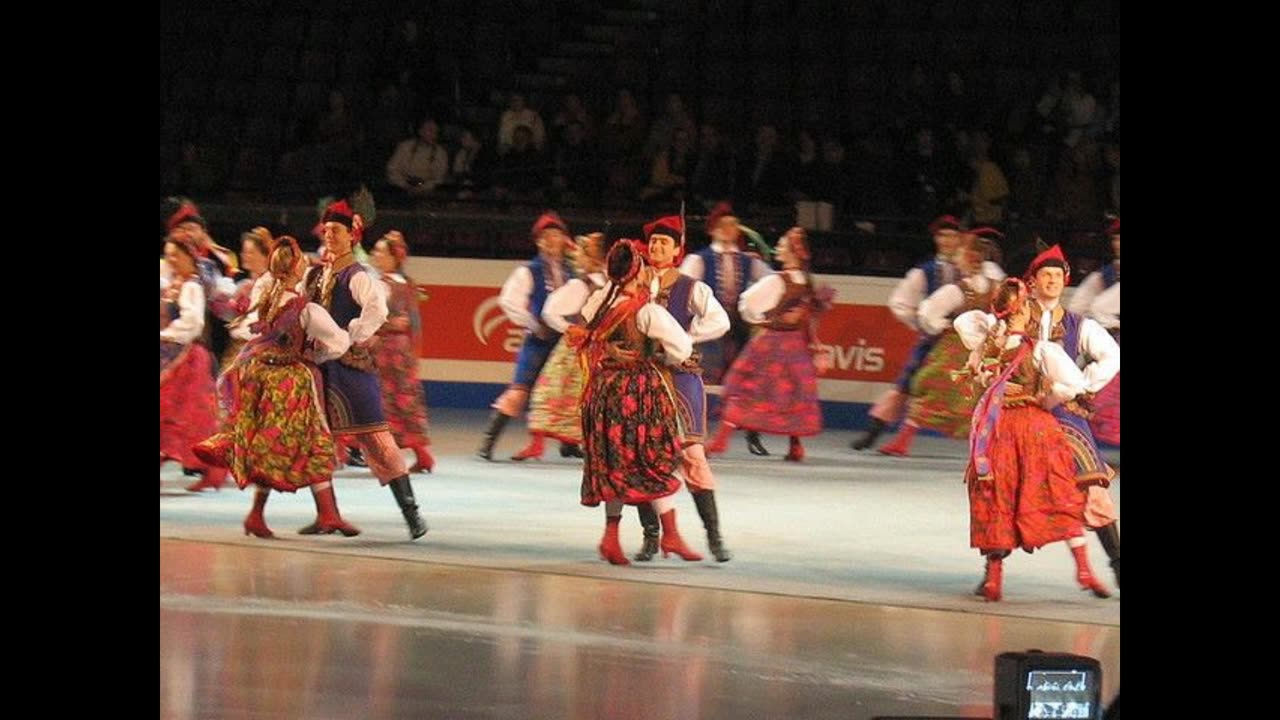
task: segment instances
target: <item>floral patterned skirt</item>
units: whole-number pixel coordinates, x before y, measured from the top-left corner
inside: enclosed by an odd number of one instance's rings
[[[816,369],[803,331],[766,330],[752,339],[736,360],[725,378],[722,419],[741,429],[767,433],[797,436],[814,436],[822,431],[822,418],[818,397]]]
[[[1020,547],[1029,551],[1055,541],[1065,540],[1082,534],[1085,497],[1077,483],[1075,465],[1062,427],[1052,414],[1036,406],[1002,408],[990,449],[991,479],[976,479],[971,460],[967,475],[970,505],[971,546],[983,550],[1012,550]]]
[[[961,370],[968,360],[969,354],[956,331],[946,330],[933,346],[920,369],[911,380],[907,419],[922,428],[932,430],[956,438],[964,438],[968,436],[973,413],[979,397],[977,393],[968,393],[965,385],[951,378],[951,372]]]
[[[651,362],[621,363],[605,361],[592,372],[582,405],[583,447],[585,458],[581,488],[581,504],[594,507],[602,502],[617,501],[632,505],[645,503],[675,493],[681,484],[675,473],[680,463],[679,431],[672,387],[668,376]]]
[[[1096,440],[1104,444],[1116,447],[1120,446],[1120,375],[1118,375],[1098,393],[1094,401],[1094,413],[1090,420],[1090,424]]]
[[[321,382],[318,371],[312,366],[301,362],[277,364],[253,360],[224,378],[231,385],[224,391],[232,393],[232,406],[221,431],[197,445],[194,452],[207,464],[229,468],[241,489],[252,483],[287,493],[330,479],[336,463],[334,444],[321,403]]]
[[[204,468],[203,463],[190,451],[193,445],[217,430],[218,414],[212,370],[212,355],[200,344],[181,345],[162,341],[160,355],[160,452],[162,457],[179,461],[187,468]]]
[[[530,432],[541,433],[567,443],[580,444],[582,440],[582,429],[580,406],[584,385],[584,379],[576,350],[562,339],[552,352],[533,385],[528,416],[528,428]]]
[[[430,444],[428,414],[422,385],[418,378],[417,357],[410,334],[379,334],[375,351],[385,419],[399,448],[424,447]]]

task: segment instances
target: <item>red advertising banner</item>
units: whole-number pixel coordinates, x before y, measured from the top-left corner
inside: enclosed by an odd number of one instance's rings
[[[821,376],[825,379],[873,382],[892,382],[896,379],[907,360],[916,339],[916,333],[902,325],[892,314],[888,307],[875,305],[848,305],[836,304],[820,321],[818,335],[821,342],[827,346],[831,362],[830,369]]]
[[[429,297],[421,305],[424,328],[420,357],[427,359],[470,360],[514,362],[524,331],[509,322],[498,305],[498,288],[449,285],[423,285],[423,289]],[[822,377],[826,379],[871,382],[892,382],[900,372],[915,340],[915,334],[897,321],[886,306],[837,304],[821,319],[819,337],[830,353],[831,367]]]
[[[423,347],[418,348],[420,357],[429,359],[473,360],[514,362],[523,338],[523,330],[509,322],[499,306],[497,288],[444,285],[421,285],[421,289],[429,296],[419,305],[423,323]]]

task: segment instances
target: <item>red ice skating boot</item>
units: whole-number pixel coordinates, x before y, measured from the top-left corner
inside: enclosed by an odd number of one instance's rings
[[[988,555],[986,564],[985,577],[978,594],[982,595],[988,601],[993,602],[1000,601],[1002,597],[1002,556],[996,555]]]
[[[918,427],[910,424],[904,424],[894,438],[887,444],[877,450],[882,454],[893,456],[904,457],[909,456],[909,451],[915,436],[918,431]]]
[[[691,550],[680,536],[676,523],[675,509],[671,509],[660,516],[662,535],[660,542],[660,546],[664,559],[673,553],[688,561],[702,561],[702,556]]]
[[[794,462],[802,462],[805,456],[805,451],[803,446],[799,437],[795,436],[791,436],[790,441],[790,448],[788,453],[783,460]]]
[[[606,527],[604,535],[598,549],[601,557],[614,565],[627,565],[631,564],[624,554],[620,545],[619,534],[619,527],[621,516],[606,517]]]
[[[415,446],[413,449],[416,459],[414,466],[410,470],[411,473],[432,472],[436,461],[426,446]]]
[[[1077,567],[1076,579],[1082,589],[1092,592],[1094,596],[1103,599],[1111,597],[1110,593],[1101,582],[1094,577],[1089,564],[1086,545],[1071,548]]]
[[[189,486],[185,489],[190,492],[201,492],[206,489],[213,489],[219,491],[225,483],[227,472],[227,468],[215,468],[211,467],[204,470],[200,480],[192,485]]]
[[[300,529],[297,533],[305,535],[340,533],[347,537],[359,535],[361,531],[341,518],[337,506],[336,499],[331,482],[325,482],[322,490],[313,485],[312,490],[317,509],[317,519],[311,524]]]
[[[534,432],[528,445],[510,458],[517,462],[529,459],[541,459],[544,452],[544,435],[541,433]]]
[[[255,492],[253,507],[245,519],[243,525],[245,534],[263,538],[271,538],[275,535],[266,524],[264,517],[264,510],[270,491],[264,487],[258,487]]]

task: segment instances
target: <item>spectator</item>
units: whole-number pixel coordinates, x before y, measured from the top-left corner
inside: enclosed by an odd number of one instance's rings
[[[461,135],[458,149],[455,154],[450,167],[450,189],[457,192],[460,199],[466,199],[487,188],[490,181],[489,175],[493,157],[482,144],[477,134],[469,129],[464,129]]]
[[[532,144],[535,150],[540,151],[545,147],[545,129],[541,117],[536,110],[526,106],[524,96],[518,93],[512,93],[509,99],[507,110],[502,114],[499,126],[498,137],[498,152],[500,156],[505,155],[515,145],[514,138],[516,129],[521,126],[527,128],[531,134]]]
[[[606,122],[602,132],[600,147],[604,161],[607,165],[609,187],[616,193],[633,198],[640,181],[642,162],[641,154],[645,139],[645,124],[634,97],[628,89],[619,90],[615,109]]]
[[[1004,223],[1005,207],[1010,191],[1004,174],[1000,168],[989,156],[990,139],[983,133],[978,133],[971,144],[971,152],[970,167],[974,174],[973,185],[968,194],[971,206],[972,217],[975,224],[997,227]]]
[[[716,126],[708,123],[703,125],[691,182],[691,188],[695,197],[705,203],[712,203],[731,198],[735,176],[735,162],[733,154]]]
[[[559,197],[556,204],[577,203],[585,199],[595,199],[599,185],[599,157],[588,140],[586,131],[581,123],[573,122],[566,127],[564,142],[556,148],[552,187]]]
[[[802,130],[798,136],[797,151],[794,175],[794,181],[795,189],[799,195],[797,199],[814,199],[821,191],[819,176],[819,170],[820,160],[818,148],[812,134],[806,130]]]
[[[688,179],[693,168],[694,159],[689,130],[683,127],[676,127],[671,145],[661,152],[653,161],[649,185],[641,193],[641,200],[682,199],[687,189]]]
[[[553,119],[552,123],[555,136],[554,140],[558,143],[564,143],[567,135],[569,126],[575,123],[580,124],[582,134],[585,140],[593,139],[596,131],[595,122],[579,95],[571,93],[564,97],[562,106]]]
[[[493,181],[499,198],[521,201],[538,199],[547,185],[548,176],[542,155],[533,143],[534,134],[531,128],[521,125],[513,128],[513,142],[506,154],[502,156],[494,173]]]
[[[438,143],[439,129],[435,121],[429,118],[420,125],[417,137],[403,141],[397,147],[386,166],[386,176],[389,183],[403,190],[407,198],[418,199],[428,195],[445,180],[449,169],[448,151]]]
[[[1042,209],[1042,170],[1034,165],[1031,153],[1025,146],[1017,146],[1012,153],[1012,167],[1010,179],[1010,195],[1009,208],[1010,214],[1020,217],[1040,217]]]
[[[776,128],[768,124],[758,127],[756,141],[748,183],[744,193],[750,202],[762,206],[779,206],[786,203],[786,194],[789,189],[789,164],[779,146],[779,137]]]
[[[654,158],[673,144],[676,131],[683,129],[690,140],[696,136],[696,125],[685,109],[682,98],[679,94],[672,93],[667,96],[664,113],[652,122],[644,152],[644,158]]]
[[[947,85],[938,101],[937,110],[937,119],[945,127],[952,129],[973,127],[974,115],[974,107],[966,89],[965,81],[958,72],[952,71],[947,74]]]
[[[1084,137],[1089,134],[1094,122],[1097,111],[1097,102],[1085,87],[1082,74],[1077,71],[1067,72],[1063,99],[1067,120],[1067,131],[1063,142],[1069,147],[1074,147]]]
[[[841,209],[848,209],[852,206],[853,184],[846,162],[846,151],[841,141],[833,136],[823,137],[821,161],[817,169],[817,189],[814,194],[814,199],[829,202]]]

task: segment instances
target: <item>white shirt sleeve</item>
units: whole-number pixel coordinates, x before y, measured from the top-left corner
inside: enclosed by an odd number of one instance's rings
[[[185,282],[180,290],[178,301],[180,315],[159,333],[161,339],[183,344],[189,344],[199,338],[203,332],[205,320],[205,298],[204,291],[200,283],[192,280]]]
[[[349,323],[347,330],[350,334],[352,344],[358,344],[372,337],[388,318],[388,309],[382,283],[376,280],[367,272],[358,272],[352,277],[350,287],[353,298],[361,307],[361,314]]]
[[[959,315],[953,322],[953,327],[957,332],[966,348],[972,350],[980,346],[986,339],[989,333],[995,328],[998,321],[995,316],[980,310],[972,310]]]
[[[1067,308],[1068,311],[1084,315],[1089,315],[1090,306],[1093,300],[1104,288],[1104,283],[1100,272],[1094,272],[1085,278],[1076,289]]]
[[[1120,347],[1106,330],[1094,320],[1085,318],[1081,323],[1079,334],[1080,351],[1092,360],[1083,370],[1087,391],[1096,393],[1106,386],[1120,371]]]
[[[753,284],[740,295],[738,303],[738,309],[741,316],[746,322],[753,324],[759,324],[764,322],[766,313],[775,308],[784,296],[786,288],[785,282],[780,275],[774,274]]]
[[[750,273],[753,283],[769,275],[773,272],[770,266],[762,260],[757,258],[752,258]]]
[[[891,311],[898,320],[912,329],[920,330],[917,319],[917,309],[925,295],[927,284],[924,272],[918,268],[912,268],[906,275],[895,287],[889,299],[889,307]]]
[[[692,353],[693,345],[692,340],[668,311],[659,305],[647,302],[638,312],[636,317],[638,329],[647,336],[659,341],[663,346],[667,358],[670,363],[677,364],[689,358]]]
[[[1007,275],[1003,269],[996,263],[992,261],[984,261],[982,268],[982,275],[990,279],[995,282],[1000,282],[1006,279]]]
[[[705,278],[705,270],[703,258],[700,255],[690,254],[683,261],[679,269],[680,273],[701,281]]]
[[[220,276],[215,279],[214,288],[215,295],[216,294],[228,297],[235,295],[236,289],[235,281],[232,278],[224,276]]]
[[[729,316],[708,285],[700,281],[695,283],[691,295],[692,309],[694,314],[688,333],[694,343],[708,342],[722,337],[730,328]]]
[[[249,306],[250,310],[239,323],[230,328],[230,336],[235,339],[243,341],[251,340],[255,335],[249,328],[258,321],[259,315],[256,308],[262,296],[273,286],[275,281],[272,275],[268,271],[255,280],[250,292],[250,301]]]
[[[592,293],[582,308],[581,313],[585,322],[591,322],[594,318],[607,296],[611,283]]]
[[[1106,329],[1118,329],[1120,325],[1120,283],[1117,282],[1096,296],[1090,304],[1086,314],[1091,317]]]
[[[274,283],[274,279],[270,272],[266,272],[254,282],[250,292],[250,308],[256,307],[261,298]]]
[[[315,341],[313,359],[317,364],[336,359],[346,353],[352,343],[351,338],[347,331],[340,328],[324,308],[314,303],[308,303],[300,314],[300,322],[308,337]]]
[[[949,316],[964,305],[964,293],[960,286],[955,284],[948,284],[936,291],[920,303],[917,314],[918,326],[920,330],[931,336],[939,334],[952,325]]]
[[[581,311],[591,294],[591,288],[583,279],[575,278],[550,294],[544,304],[542,311],[542,320],[545,325],[558,333],[564,333],[570,324],[565,318],[576,315]]]
[[[534,281],[532,273],[527,266],[521,265],[508,278],[503,285],[499,297],[499,305],[508,318],[513,324],[536,332],[540,327],[539,321],[529,310],[529,301],[532,294]]]
[[[242,341],[248,341],[253,339],[256,335],[250,330],[251,326],[257,322],[259,318],[259,312],[255,309],[246,314],[239,322],[229,327],[229,334],[231,338]]]
[[[1085,390],[1086,378],[1062,347],[1053,342],[1038,342],[1033,351],[1033,358],[1041,372],[1047,377],[1051,384],[1050,395],[1045,398],[1045,407],[1052,407],[1075,397]]]

